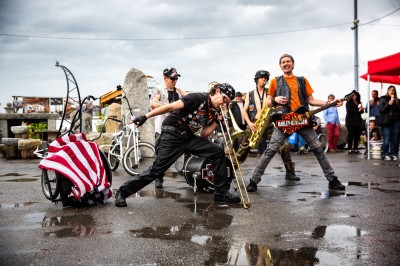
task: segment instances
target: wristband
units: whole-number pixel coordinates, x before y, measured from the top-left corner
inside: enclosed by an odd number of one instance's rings
[[[279,104],[275,101],[275,97],[273,97],[271,101],[273,105],[277,106],[275,105]]]

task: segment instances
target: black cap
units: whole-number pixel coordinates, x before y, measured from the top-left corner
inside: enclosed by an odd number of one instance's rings
[[[254,80],[256,80],[261,77],[265,77],[268,81],[269,79],[270,73],[268,71],[264,70],[261,70],[257,71],[255,75]]]
[[[168,68],[164,69],[163,74],[164,76],[169,78],[180,77],[181,75],[177,73],[177,70],[176,69],[171,67],[172,68]]]
[[[221,92],[225,94],[232,100],[235,98],[235,89],[229,84],[225,83],[221,83],[217,85],[219,86],[218,87],[221,91]]]

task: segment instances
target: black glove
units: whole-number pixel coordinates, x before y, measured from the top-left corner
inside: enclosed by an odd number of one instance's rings
[[[146,122],[147,118],[145,115],[143,115],[135,117],[132,121],[134,123],[138,126],[140,126],[144,124]]]

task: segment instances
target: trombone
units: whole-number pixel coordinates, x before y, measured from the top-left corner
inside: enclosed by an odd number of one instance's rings
[[[221,114],[224,122],[227,127],[226,134],[221,120],[219,121],[226,146],[228,151],[229,159],[231,162],[235,178],[237,185],[237,189],[239,192],[242,204],[245,209],[249,208],[251,204],[246,187],[246,186],[240,167],[235,150],[232,148],[233,144],[232,137],[229,131],[228,126],[227,115],[229,107],[221,105],[220,108]],[[233,117],[232,113],[230,113],[233,124],[237,124]],[[235,168],[235,164],[237,167],[237,169],[240,175],[241,179],[239,180],[236,169]],[[227,138],[228,135],[228,140]],[[232,149],[232,154],[231,152]]]

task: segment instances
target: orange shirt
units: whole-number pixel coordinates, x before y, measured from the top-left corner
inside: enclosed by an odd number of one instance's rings
[[[293,111],[301,105],[300,99],[298,95],[298,87],[297,80],[295,76],[291,76],[293,77],[284,77],[286,82],[288,85],[290,89],[290,106],[292,111]],[[276,78],[273,78],[270,83],[269,86],[268,95],[273,96],[275,96],[277,86],[277,82]],[[306,91],[306,97],[312,95],[314,91],[306,78],[303,79],[305,79]]]

